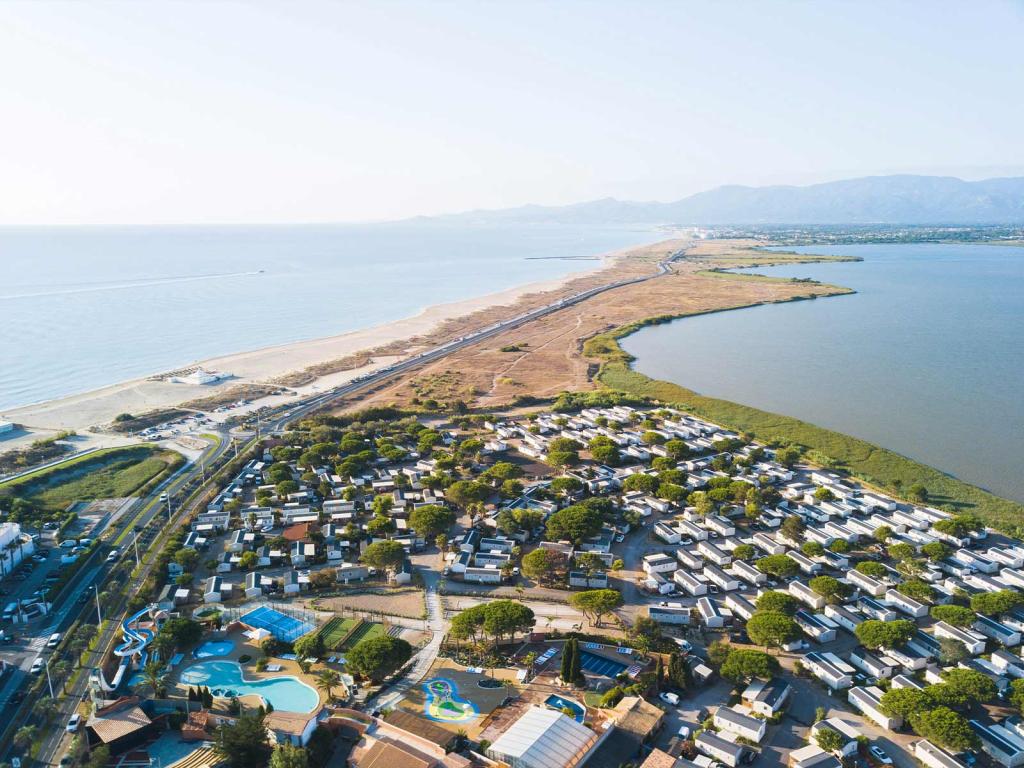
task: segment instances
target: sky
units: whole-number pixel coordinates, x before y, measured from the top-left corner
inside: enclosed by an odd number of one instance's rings
[[[924,173],[976,178],[1024,174],[1024,54],[1024,2],[599,2],[456,2],[89,2],[6,2],[0,12],[0,225],[113,225],[372,221],[533,203],[555,205],[606,197],[668,201],[723,184],[799,184],[882,173]]]

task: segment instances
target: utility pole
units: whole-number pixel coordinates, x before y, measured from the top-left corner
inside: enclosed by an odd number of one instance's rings
[[[101,608],[99,597],[99,585],[94,583],[93,587],[95,592],[95,597],[97,613],[97,624],[98,628],[102,623],[102,619]]]
[[[136,562],[138,568],[140,565],[140,559],[138,551],[138,547],[137,544],[140,532],[136,531],[136,535],[133,539],[134,551]]]
[[[51,698],[51,699],[55,699],[51,677],[50,674],[49,659],[45,665],[47,677],[47,681]]]

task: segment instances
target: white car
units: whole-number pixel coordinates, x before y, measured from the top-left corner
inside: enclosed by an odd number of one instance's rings
[[[35,675],[39,674],[43,670],[45,663],[42,657],[38,657],[33,663],[30,670],[31,674]]]
[[[80,727],[82,716],[78,713],[74,713],[69,720],[66,727],[66,731],[69,733],[76,733]]]
[[[678,730],[677,734],[681,739],[685,740],[689,738],[691,731],[690,727],[686,725],[682,725]]]
[[[884,750],[875,745],[871,745],[869,748],[869,752],[876,761],[884,765],[892,765],[893,761]]]
[[[677,706],[679,703],[679,697],[677,694],[670,692],[664,692],[659,695],[659,697],[662,701],[673,706]]]
[[[673,641],[684,651],[688,653],[692,651],[692,644],[685,640],[681,638],[672,638]]]
[[[56,648],[59,644],[62,637],[60,633],[53,633],[49,638],[46,644],[46,648]]]

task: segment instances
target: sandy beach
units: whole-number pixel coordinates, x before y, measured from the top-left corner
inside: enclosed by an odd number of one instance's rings
[[[289,394],[261,398],[258,404],[269,404],[343,383],[362,373],[387,365],[407,350],[429,345],[435,340],[426,338],[442,329],[455,331],[462,319],[467,323],[462,332],[486,325],[489,312],[507,311],[527,300],[532,307],[576,290],[575,284],[612,281],[630,254],[642,254],[647,245],[602,255],[598,260],[580,262],[591,266],[558,279],[532,283],[460,301],[432,306],[410,317],[364,329],[328,337],[263,348],[197,361],[191,365],[231,375],[227,380],[211,385],[176,383],[151,377],[134,379],[79,394],[7,410],[0,417],[24,427],[24,431],[0,442],[0,450],[9,450],[58,429],[82,431],[108,424],[120,413],[141,414],[155,409],[176,407],[242,385],[273,384],[297,378],[303,383],[289,387]],[[388,350],[365,360],[357,367],[302,376],[295,376],[314,367],[330,369],[329,363],[381,348]]]

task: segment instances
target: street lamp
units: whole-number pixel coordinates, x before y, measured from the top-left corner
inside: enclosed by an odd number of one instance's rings
[[[99,597],[99,585],[94,583],[93,587],[95,592],[95,597],[97,613],[97,622],[98,628],[102,623],[101,607]]]

